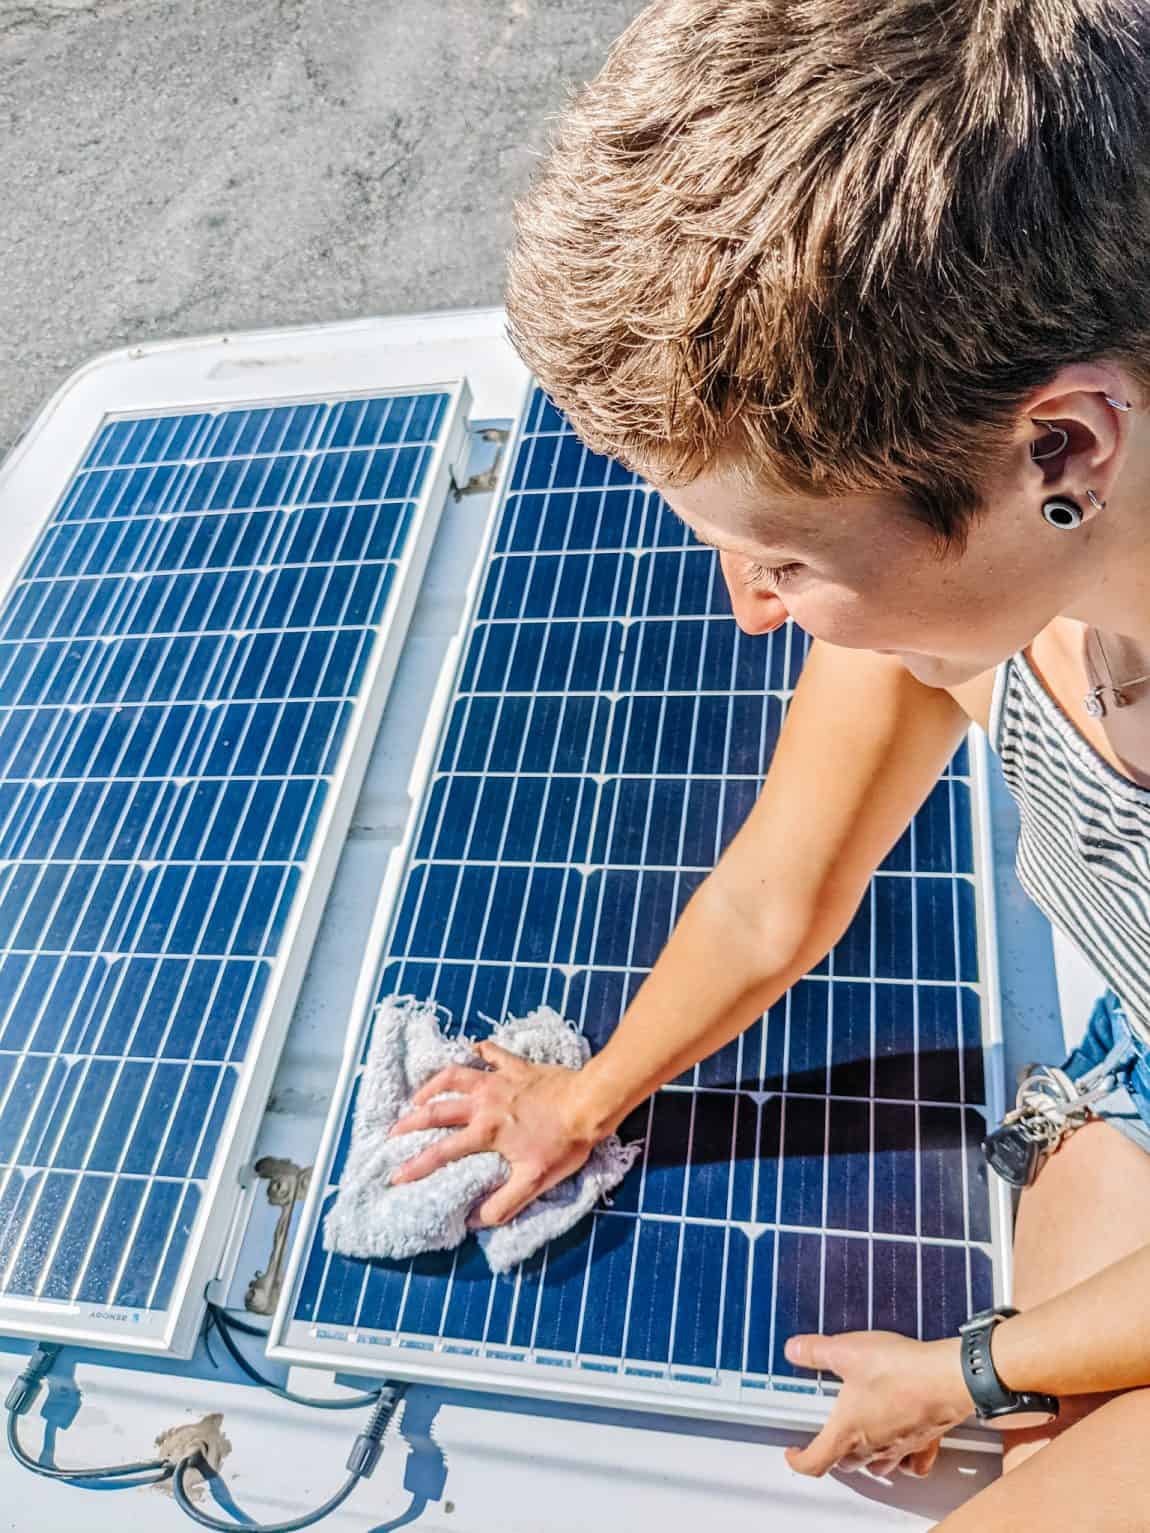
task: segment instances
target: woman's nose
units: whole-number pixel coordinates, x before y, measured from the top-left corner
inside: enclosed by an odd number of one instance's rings
[[[789,615],[780,598],[774,593],[749,587],[740,577],[739,561],[728,562],[727,556],[720,556],[720,563],[731,603],[734,618],[741,630],[751,636],[765,635],[781,627],[787,620]]]

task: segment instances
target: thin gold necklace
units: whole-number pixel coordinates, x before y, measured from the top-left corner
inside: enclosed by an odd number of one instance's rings
[[[1115,682],[1100,632],[1096,629],[1092,629],[1107,676],[1107,682],[1094,684],[1084,697],[1085,712],[1092,718],[1103,718],[1107,711],[1103,695],[1108,691],[1111,695],[1116,708],[1128,706],[1130,702],[1125,690],[1150,681],[1150,673],[1130,678],[1119,683]],[[1091,672],[1090,679],[1093,683],[1095,679]],[[1090,668],[1087,654],[1088,672]]]

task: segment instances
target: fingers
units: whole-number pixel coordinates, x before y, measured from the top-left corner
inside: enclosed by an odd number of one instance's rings
[[[476,1045],[476,1051],[486,1064],[512,1074],[520,1073],[529,1068],[528,1062],[489,1040],[484,1040]]]
[[[409,1111],[392,1126],[387,1137],[391,1137],[428,1129],[456,1127],[469,1123],[474,1110],[473,1104],[468,1098],[456,1096],[442,1097]]]
[[[482,1083],[483,1073],[471,1067],[455,1065],[441,1070],[421,1087],[412,1097],[412,1105],[418,1107],[429,1101],[434,1097],[446,1092],[469,1093]]]
[[[930,1473],[939,1451],[941,1441],[937,1439],[924,1447],[905,1454],[897,1450],[877,1454],[865,1465],[869,1472],[880,1477],[889,1478],[897,1471],[911,1477],[924,1477]]]
[[[854,1467],[867,1460],[857,1435],[843,1432],[831,1419],[818,1435],[804,1449],[788,1448],[785,1453],[786,1460],[792,1469],[799,1473],[820,1478],[843,1460],[843,1467]]]
[[[461,1128],[457,1133],[445,1136],[394,1171],[390,1179],[391,1186],[418,1180],[454,1161],[484,1148],[477,1135]]]
[[[871,1459],[865,1466],[870,1474],[883,1478],[890,1478],[902,1462],[902,1456],[897,1451],[892,1454],[880,1454]]]
[[[473,1229],[489,1228],[506,1223],[515,1216],[546,1189],[547,1183],[545,1177],[539,1173],[520,1169],[515,1171],[503,1185],[474,1210],[468,1220],[469,1227]]]
[[[839,1338],[812,1334],[801,1334],[790,1337],[785,1346],[785,1355],[792,1364],[812,1370],[842,1373],[836,1365],[836,1358],[841,1362]]]
[[[420,1107],[438,1095],[449,1092],[468,1094],[483,1088],[487,1073],[472,1066],[458,1064],[444,1068],[428,1080],[412,1097],[412,1107]],[[488,1040],[476,1045],[476,1052],[483,1061],[493,1068],[513,1074],[528,1068],[526,1061]]]
[[[937,1439],[925,1447],[905,1456],[898,1466],[899,1472],[914,1477],[926,1477],[931,1471],[939,1454],[941,1441]]]
[[[818,1477],[833,1469],[843,1472],[852,1472],[865,1467],[870,1474],[889,1479],[897,1471],[913,1477],[924,1477],[930,1473],[939,1453],[940,1441],[936,1440],[910,1454],[873,1452],[859,1436],[833,1431],[833,1421],[804,1449],[787,1449],[785,1455],[790,1467],[800,1473]]]
[[[803,1449],[787,1449],[785,1456],[791,1468],[800,1473],[818,1477],[837,1465],[845,1470],[854,1470],[867,1461],[871,1451],[855,1429],[848,1428],[841,1420],[841,1402],[820,1433]],[[799,1334],[789,1338],[785,1345],[785,1355],[792,1364],[812,1370],[842,1373],[844,1337],[815,1334]]]

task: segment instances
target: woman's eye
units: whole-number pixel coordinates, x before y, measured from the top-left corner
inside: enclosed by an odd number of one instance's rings
[[[797,562],[778,566],[767,566],[753,562],[748,562],[743,571],[742,580],[747,587],[760,587],[771,590],[777,590],[783,587],[801,567]]]

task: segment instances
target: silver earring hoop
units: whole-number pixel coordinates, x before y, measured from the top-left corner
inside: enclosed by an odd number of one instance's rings
[[[1109,396],[1104,396],[1105,402],[1113,408],[1119,411],[1125,412],[1131,410],[1132,406],[1129,401],[1123,402]]]
[[[1106,505],[1105,501],[1099,499],[1092,489],[1087,489],[1086,494],[1089,501],[1092,507],[1096,512],[1100,512],[1104,510]]]
[[[1033,444],[1031,448],[1031,457],[1033,462],[1040,462],[1057,457],[1065,451],[1069,444],[1069,435],[1066,430],[1049,421],[1035,419],[1033,423],[1037,426],[1044,428],[1047,432],[1057,434],[1060,438],[1058,445],[1040,454],[1033,449],[1038,444]]]
[[[1051,497],[1042,503],[1042,514],[1045,521],[1052,527],[1061,531],[1074,530],[1082,524],[1084,517],[1082,509],[1071,499],[1060,497]]]

